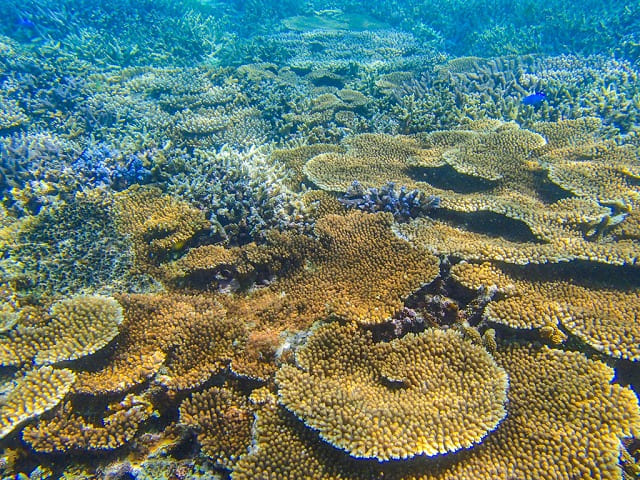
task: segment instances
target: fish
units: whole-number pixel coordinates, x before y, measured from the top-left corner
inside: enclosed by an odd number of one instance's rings
[[[522,103],[525,105],[530,105],[535,107],[539,106],[542,102],[546,100],[546,94],[542,92],[536,92],[527,96],[522,99]]]
[[[27,17],[22,17],[16,20],[16,22],[17,26],[29,29],[33,29],[37,26],[36,25],[32,20]]]

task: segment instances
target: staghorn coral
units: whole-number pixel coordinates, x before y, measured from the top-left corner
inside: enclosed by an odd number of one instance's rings
[[[246,453],[251,443],[253,418],[253,413],[246,398],[237,389],[226,387],[212,387],[201,392],[195,392],[180,404],[180,423],[195,429],[198,433],[198,439],[203,453],[215,460],[217,464],[230,468],[242,454]]]
[[[75,413],[71,403],[67,402],[62,404],[53,417],[48,419],[41,419],[37,422],[24,428],[22,432],[22,439],[36,451],[49,453],[60,452],[67,454],[72,451],[111,450],[123,446],[135,436],[141,424],[153,414],[153,408],[150,402],[142,397],[129,394],[120,402],[116,402],[109,405],[106,414],[98,425],[88,421],[82,416]]]
[[[96,352],[109,343],[119,333],[118,329],[123,317],[122,308],[114,298],[99,296],[80,296],[59,301],[52,305],[48,314],[34,325],[18,325],[0,340],[0,365],[21,365],[31,362],[37,365],[57,363],[77,359]]]
[[[224,147],[217,152],[209,152],[202,150],[196,150],[195,157],[186,164],[183,172],[172,177],[168,187],[169,192],[175,197],[189,201],[205,212],[214,227],[215,233],[231,245],[242,244],[263,239],[265,232],[272,228],[304,231],[310,228],[306,223],[304,206],[295,193],[285,186],[290,180],[288,171],[282,164],[269,162],[265,152],[257,148],[251,148],[245,151],[238,151],[228,147]]]
[[[71,388],[76,377],[72,371],[67,369],[55,369],[50,366],[43,366],[37,369],[28,371],[22,378],[18,379],[17,384],[3,399],[2,405],[0,405],[0,438],[3,438],[24,422],[32,419],[53,408],[64,398]]]
[[[354,459],[329,446],[272,400],[266,399],[258,412],[256,449],[242,457],[232,474],[233,480],[266,479],[298,479],[307,476],[322,480],[354,480],[380,478],[399,480],[485,480],[516,478],[534,478],[545,480],[560,478],[583,478],[620,479],[621,471],[618,461],[621,437],[632,435],[640,426],[640,412],[637,399],[631,390],[611,383],[615,372],[601,362],[589,360],[579,353],[520,345],[499,348],[495,355],[496,361],[509,375],[508,408],[507,417],[481,444],[457,454],[435,459],[416,458],[400,462],[372,463]]]
[[[563,335],[557,329],[560,325],[595,349],[615,358],[622,358],[635,361],[640,360],[640,329],[638,324],[637,313],[640,302],[640,290],[632,285],[621,288],[605,286],[594,280],[569,281],[545,278],[545,274],[537,276],[532,272],[523,271],[511,273],[487,263],[479,264],[461,263],[451,268],[452,277],[470,289],[493,289],[501,294],[486,306],[485,315],[488,320],[515,328],[526,329],[544,329],[548,336]]]
[[[338,199],[341,204],[348,208],[356,208],[363,211],[372,212],[384,211],[392,213],[394,217],[397,221],[403,221],[427,212],[438,207],[439,203],[438,197],[432,196],[426,196],[418,190],[407,191],[406,187],[402,186],[397,193],[393,182],[388,183],[379,189],[371,188],[367,191],[355,180],[342,197]]]
[[[120,327],[119,341],[101,368],[95,371],[79,373],[74,391],[93,394],[121,392],[141,383],[156,373],[155,381],[171,392],[175,392],[196,387],[224,368],[241,348],[245,337],[244,324],[225,317],[225,309],[214,299],[205,295],[191,297],[173,294],[143,295],[126,295],[117,297],[124,309],[124,319]]]
[[[346,451],[353,457],[374,458],[380,461],[421,455],[432,456],[456,451],[479,443],[506,416],[504,405],[508,383],[506,374],[483,349],[463,340],[462,336],[451,330],[446,332],[431,330],[419,335],[409,334],[392,342],[374,344],[371,336],[352,326],[341,327],[334,323],[320,328],[310,338],[305,346],[296,353],[296,367],[284,365],[276,375],[280,402],[329,443]]]

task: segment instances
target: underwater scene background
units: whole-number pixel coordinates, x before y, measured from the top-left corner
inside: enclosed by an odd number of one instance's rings
[[[532,0],[333,1],[2,0],[0,10],[0,479],[458,480],[640,479],[640,10],[639,2]]]

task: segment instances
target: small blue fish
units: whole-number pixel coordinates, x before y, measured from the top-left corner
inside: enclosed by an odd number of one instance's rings
[[[22,17],[18,19],[17,18],[16,22],[19,27],[21,27],[29,29],[34,29],[37,25],[31,20],[27,17]]]
[[[523,98],[522,103],[525,105],[530,105],[535,107],[539,106],[542,102],[546,100],[546,94],[542,92],[536,92],[534,93],[529,95]]]

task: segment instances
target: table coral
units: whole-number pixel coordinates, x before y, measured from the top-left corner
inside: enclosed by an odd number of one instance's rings
[[[237,389],[226,387],[212,387],[201,392],[196,392],[182,402],[180,406],[180,422],[193,428],[198,432],[198,439],[203,453],[223,466],[231,467],[241,455],[247,452],[251,443],[253,418],[253,413],[246,398]]]
[[[550,203],[546,201],[542,192],[550,188],[549,180],[545,178],[542,166],[536,160],[539,150],[545,146],[545,141],[541,135],[516,127],[517,125],[494,122],[473,122],[465,126],[466,130],[435,132],[415,137],[363,134],[344,141],[348,149],[346,153],[327,153],[318,155],[305,163],[304,172],[313,183],[325,190],[345,192],[355,179],[366,188],[379,188],[389,182],[420,190],[425,194],[440,197],[442,209],[463,213],[492,212],[521,222],[529,228],[533,237],[543,241],[565,236],[570,232],[578,233],[586,226],[596,226],[612,212],[599,204],[594,197],[560,199]],[[456,173],[447,172],[446,178],[440,170],[448,164]]]
[[[332,324],[317,330],[296,356],[297,367],[283,365],[276,375],[280,402],[329,443],[348,452],[353,457],[374,458],[380,461],[424,455],[431,456],[453,452],[477,444],[496,427],[506,414],[504,406],[508,381],[505,373],[484,349],[464,340],[458,332],[430,330],[420,335],[411,334],[391,342],[374,344],[370,335],[352,326],[342,327]]]
[[[123,391],[143,382],[151,375],[158,374],[155,381],[173,392],[196,387],[224,368],[241,348],[245,334],[243,325],[226,317],[225,310],[220,303],[207,296],[185,296],[172,294],[125,295],[117,298],[124,308],[124,319],[120,327],[120,337],[117,345],[102,367],[96,371],[79,373],[75,391],[94,394]],[[162,373],[157,372],[162,364]]]
[[[481,444],[456,454],[433,459],[417,458],[403,461],[378,464],[355,459],[331,447],[284,410],[267,401],[258,413],[257,430],[257,449],[242,457],[232,474],[233,480],[266,479],[298,479],[307,476],[320,480],[367,480],[378,478],[397,480],[487,480],[515,478],[534,478],[544,480],[563,478],[595,478],[617,480],[622,475],[618,460],[621,445],[620,438],[636,433],[640,427],[640,411],[637,398],[630,389],[611,383],[615,372],[601,362],[590,360],[579,353],[520,345],[498,348],[495,359],[509,376],[507,415],[494,432],[487,436]]]
[[[37,369],[28,371],[22,378],[18,380],[17,384],[7,395],[0,406],[0,439],[6,436],[24,422],[37,417],[56,406],[66,395],[70,390],[76,378],[74,373],[67,369],[55,369],[50,366],[44,366]]]
[[[172,251],[179,250],[195,235],[209,227],[209,223],[205,218],[203,212],[182,201],[177,200],[168,195],[164,195],[158,188],[134,186],[124,191],[116,194],[115,211],[115,217],[118,230],[124,234],[131,235],[137,255],[137,260],[142,263],[148,262],[159,256],[164,256]]]
[[[632,286],[620,288],[600,285],[597,281],[550,279],[524,271],[511,273],[487,263],[479,264],[461,263],[452,267],[451,273],[455,279],[471,289],[493,289],[501,294],[487,305],[485,315],[488,320],[515,328],[530,329],[561,326],[597,350],[615,358],[622,358],[635,361],[640,360],[640,331],[637,312],[640,304],[640,288]]]
[[[366,324],[378,323],[388,318],[403,306],[403,300],[411,293],[435,278],[439,274],[438,261],[435,257],[420,254],[406,242],[394,236],[390,229],[393,218],[389,213],[370,214],[354,212],[346,216],[329,215],[317,221],[315,231],[324,247],[308,259],[306,267],[284,278],[277,288],[285,292],[287,297],[315,316],[329,314]]]
[[[7,336],[0,339],[0,365],[21,365],[31,361],[38,365],[55,363],[77,359],[96,352],[108,344],[119,332],[119,326],[123,319],[122,308],[114,298],[101,296],[79,296],[57,302],[51,306],[49,314],[40,320],[39,324],[30,326],[20,325],[8,332]]]

